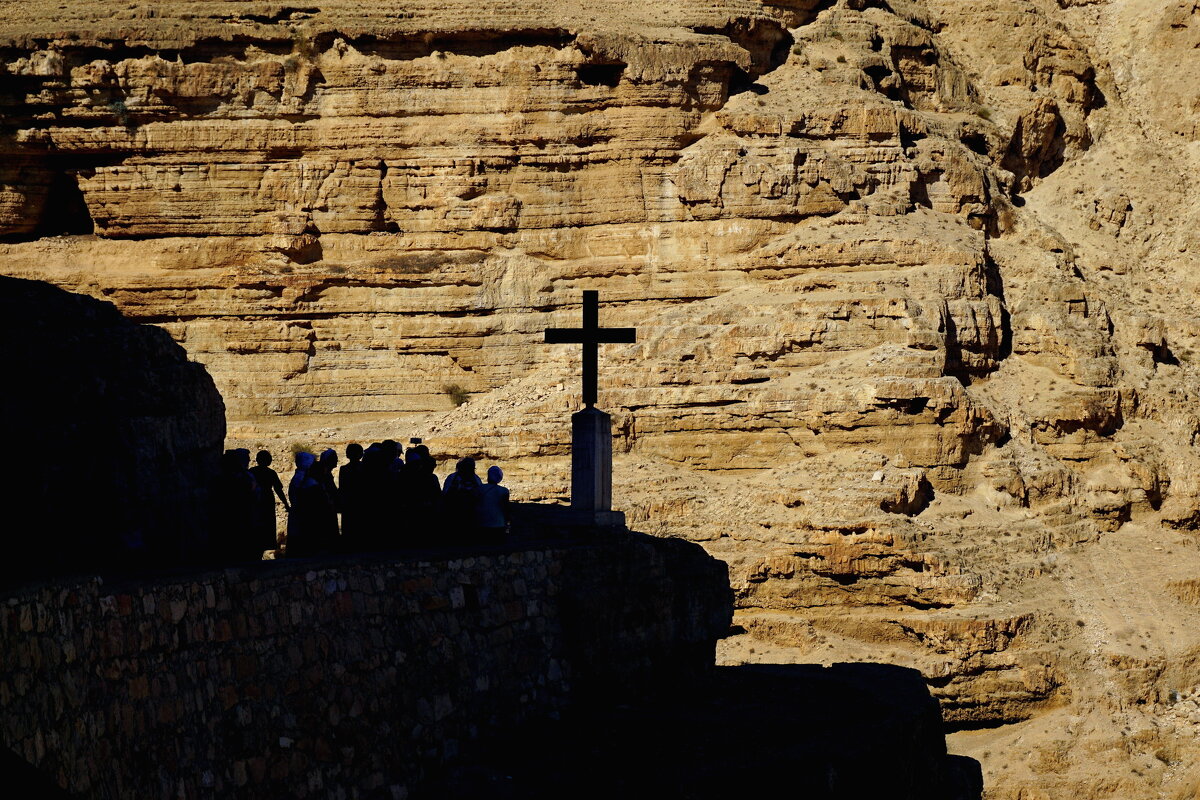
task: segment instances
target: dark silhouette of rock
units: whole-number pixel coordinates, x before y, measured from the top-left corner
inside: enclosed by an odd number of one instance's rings
[[[6,787],[19,787],[24,796],[36,797],[40,800],[72,800],[75,796],[58,786],[52,778],[40,771],[20,756],[6,748],[0,746],[0,779]]]
[[[542,720],[465,750],[462,757],[413,794],[414,800],[479,798],[535,800],[554,798],[668,797],[683,800],[721,800],[755,793],[755,787],[773,787],[771,795],[829,800],[888,798],[918,800],[979,800],[983,788],[979,764],[971,758],[947,755],[941,712],[918,671],[886,664],[862,663],[830,665],[760,665],[719,668],[699,682],[682,681],[643,697],[630,692],[572,708],[558,721]]]
[[[5,391],[0,394],[0,415],[4,440],[22,461],[0,491],[10,519],[27,518],[27,522],[10,529],[5,558],[0,560],[0,581],[11,583],[54,574],[176,564],[207,555],[211,482],[216,473],[225,431],[223,400],[203,365],[190,362],[184,350],[162,329],[125,320],[112,304],[62,290],[46,283],[0,276],[0,352],[4,353]]]

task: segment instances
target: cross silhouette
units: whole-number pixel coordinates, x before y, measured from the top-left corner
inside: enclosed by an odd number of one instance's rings
[[[598,292],[594,290],[584,290],[583,295],[582,309],[583,323],[582,328],[548,328],[545,332],[545,342],[554,344],[569,343],[583,343],[583,373],[582,377],[583,399],[586,406],[593,407],[597,400],[598,343],[632,343],[636,341],[636,330],[632,328],[600,328],[598,322]]]

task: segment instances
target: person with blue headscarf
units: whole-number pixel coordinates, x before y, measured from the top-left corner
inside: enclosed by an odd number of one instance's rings
[[[328,501],[324,487],[313,473],[316,460],[312,453],[300,452],[295,455],[296,470],[289,483],[288,494],[291,507],[288,516],[286,553],[290,557],[304,557],[316,554],[321,548],[321,525]]]

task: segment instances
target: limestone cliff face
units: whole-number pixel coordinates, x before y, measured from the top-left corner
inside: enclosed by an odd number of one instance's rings
[[[578,401],[574,353],[539,344],[544,326],[576,323],[581,288],[602,290],[604,324],[638,326],[638,344],[606,347],[600,401],[618,419],[618,501],[639,529],[691,537],[730,563],[754,656],[732,641],[728,658],[889,660],[921,668],[958,726],[1003,725],[992,744],[962,736],[1000,791],[1113,791],[1124,798],[1184,790],[1174,765],[1193,746],[1171,703],[1199,684],[1197,610],[1172,589],[1200,566],[1197,385],[1196,240],[1197,39],[1200,15],[1192,1],[1018,0],[719,0],[641,3],[522,0],[483,9],[468,3],[225,3],[92,4],[69,9],[9,2],[0,32],[0,270],[106,296],[130,316],[160,324],[211,370],[228,404],[232,437],[248,445],[426,435],[439,452],[502,458],[525,500],[563,496],[569,413]],[[1162,750],[1153,763],[1085,756],[1086,746],[1103,753]],[[1135,747],[1093,720],[1116,720],[1146,741]],[[1025,736],[1043,760],[1005,762]],[[472,399],[454,408],[455,385]]]

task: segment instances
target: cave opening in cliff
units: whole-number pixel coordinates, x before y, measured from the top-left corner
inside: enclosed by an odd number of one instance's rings
[[[58,170],[53,175],[35,234],[39,237],[63,235],[88,235],[94,233],[95,225],[81,189],[76,175],[66,170]]]
[[[730,97],[747,92],[762,96],[769,91],[767,87],[757,82],[755,78],[744,70],[736,67],[731,70],[728,92]]]
[[[577,75],[580,82],[585,85],[594,86],[616,87],[620,82],[627,65],[619,62],[615,63],[586,64],[577,68]]]

